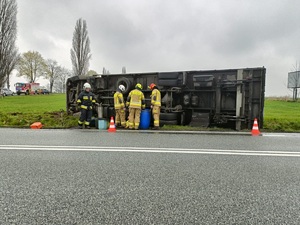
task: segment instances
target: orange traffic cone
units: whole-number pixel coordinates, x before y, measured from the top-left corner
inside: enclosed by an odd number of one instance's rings
[[[252,136],[260,136],[261,134],[258,127],[258,123],[256,118],[255,117],[254,122],[252,129]]]
[[[108,131],[109,132],[116,132],[116,129],[113,117],[111,117],[110,124]]]

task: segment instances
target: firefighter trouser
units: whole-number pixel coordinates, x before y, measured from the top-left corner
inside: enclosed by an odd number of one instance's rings
[[[154,121],[154,127],[159,127],[160,110],[160,106],[153,106],[152,111],[152,113]]]
[[[120,125],[120,123],[122,127],[125,127],[126,125],[125,114],[125,110],[123,109],[115,109],[116,117],[115,119],[116,125]]]
[[[84,123],[87,126],[91,125],[90,124],[91,119],[92,115],[92,110],[82,109],[81,108],[81,113],[80,118],[78,122],[78,123],[81,127]]]
[[[132,129],[134,126],[134,129],[138,129],[139,128],[140,120],[141,109],[135,108],[129,108],[129,129]]]

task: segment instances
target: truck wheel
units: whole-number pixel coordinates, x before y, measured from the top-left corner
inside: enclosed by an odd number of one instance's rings
[[[170,121],[174,120],[175,121],[176,119],[176,122],[178,118],[178,114],[176,113],[160,113],[160,120]]]
[[[132,82],[127,78],[124,77],[117,80],[117,87],[122,84],[123,85],[125,86],[125,92],[124,90],[123,94],[128,94],[131,89],[132,89]]]
[[[160,126],[169,125],[178,125],[178,121],[176,120],[160,120]]]

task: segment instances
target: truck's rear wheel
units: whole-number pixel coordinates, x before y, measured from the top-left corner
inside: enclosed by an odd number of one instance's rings
[[[178,114],[176,113],[160,113],[160,120],[164,120],[169,121],[176,120],[176,122],[178,118]]]
[[[178,125],[178,124],[177,120],[160,120],[160,126],[169,125]]]
[[[172,112],[170,113],[160,113],[160,126],[167,125],[178,125],[178,115],[180,114]]]
[[[128,94],[129,92],[132,88],[132,82],[127,78],[124,77],[117,80],[117,89],[120,84],[124,85],[125,89],[125,91],[123,91],[123,94]]]

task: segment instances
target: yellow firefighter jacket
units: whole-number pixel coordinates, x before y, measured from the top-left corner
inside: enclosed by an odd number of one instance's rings
[[[161,94],[159,90],[157,89],[153,89],[152,93],[151,94],[151,105],[156,106],[161,106]]]
[[[136,89],[135,89],[131,91],[128,96],[127,99],[126,105],[130,108],[144,109],[145,107],[145,102],[144,95],[140,90]]]
[[[125,107],[124,103],[123,94],[121,92],[117,91],[114,95],[114,105],[115,109],[121,109]]]

